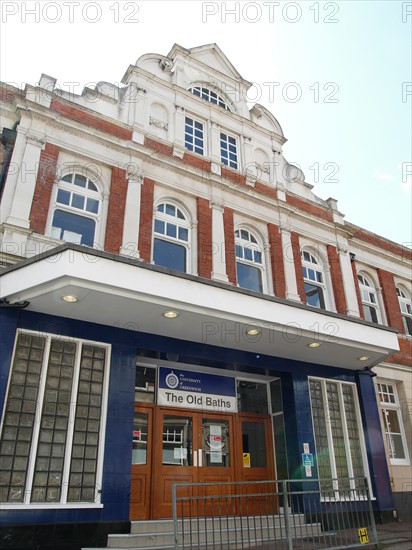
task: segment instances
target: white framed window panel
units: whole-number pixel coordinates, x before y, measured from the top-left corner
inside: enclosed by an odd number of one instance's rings
[[[312,417],[319,479],[334,479],[330,485],[324,480],[322,489],[330,492],[333,496],[327,500],[346,500],[350,498],[354,500],[361,498],[358,492],[362,490],[362,478],[366,478],[371,496],[372,490],[363,429],[359,406],[356,384],[352,383],[314,377],[308,377]]]
[[[410,460],[405,430],[402,415],[402,409],[400,404],[396,385],[393,381],[389,382],[385,381],[377,381],[378,395],[382,417],[383,426],[391,465],[398,466],[410,466]]]
[[[91,508],[102,507],[101,493],[110,370],[111,348],[110,344],[21,329],[17,329],[0,429],[2,450],[0,464],[3,480],[0,489],[1,509],[80,508]],[[21,464],[15,465],[19,445],[24,445]],[[62,461],[57,471],[52,470],[52,458]],[[82,483],[78,485],[73,476],[75,472],[82,476]],[[13,485],[13,476],[20,473],[20,483]],[[89,473],[94,477],[93,484],[84,480]],[[58,407],[63,404],[63,392],[67,406],[59,411]],[[75,457],[75,448],[83,454],[82,458]],[[19,434],[14,442],[11,438],[15,430]],[[41,463],[50,458],[48,469]],[[88,441],[93,429],[94,437],[95,442]],[[30,390],[30,400],[25,397],[26,390]],[[76,490],[80,491],[79,498],[74,498]],[[39,483],[39,478],[47,479],[46,483]],[[76,442],[76,438],[82,439],[84,433],[84,442]],[[51,451],[50,456],[46,454],[48,444]],[[7,484],[4,480],[8,473],[10,480]],[[54,394],[56,409],[52,407]],[[23,461],[28,465],[22,470]],[[57,442],[56,448],[51,447]]]

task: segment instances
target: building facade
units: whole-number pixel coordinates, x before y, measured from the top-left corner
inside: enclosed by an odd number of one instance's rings
[[[248,107],[245,94],[251,84],[244,80],[216,44],[187,49],[175,44],[167,56],[146,54],[127,69],[120,86],[102,82],[78,95],[59,90],[55,79],[43,74],[38,84],[21,90],[3,85],[2,94],[1,283],[1,433],[0,487],[3,546],[29,548],[18,533],[52,533],[54,537],[79,545],[96,542],[108,532],[128,529],[130,519],[170,518],[172,483],[336,478],[334,489],[355,488],[367,478],[377,518],[387,519],[409,510],[411,494],[411,250],[345,221],[334,199],[318,199],[300,169],[286,161],[282,150],[286,140],[278,120],[263,106]],[[313,467],[303,462],[302,453],[312,455]]]

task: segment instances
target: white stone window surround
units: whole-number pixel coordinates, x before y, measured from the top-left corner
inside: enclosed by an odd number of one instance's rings
[[[67,502],[67,492],[68,482],[63,480],[61,502],[30,502],[31,490],[26,490],[23,502],[19,503],[5,502],[1,503],[1,509],[6,510],[62,509],[93,508],[103,508],[100,489],[102,486],[107,410],[111,360],[111,345],[104,343],[85,339],[68,337],[49,333],[40,333],[27,329],[18,328],[16,332],[13,354],[10,364],[10,370],[6,389],[3,414],[0,420],[0,435],[3,430],[4,414],[10,389],[12,370],[16,353],[18,335],[23,334],[42,338],[46,340],[45,352],[43,360],[42,372],[47,372],[50,349],[50,341],[54,339],[61,342],[75,343],[79,348],[76,354],[75,373],[76,380],[73,384],[72,392],[77,392],[79,379],[80,359],[79,349],[84,345],[96,346],[106,349],[105,370],[101,408],[98,454],[95,489],[96,489],[94,502]],[[64,462],[69,464],[73,442],[72,438],[75,421],[74,416],[69,423],[67,430],[69,434],[65,443],[66,447]],[[29,456],[26,484],[32,485],[33,481],[34,470],[36,465],[36,452],[32,451]],[[43,407],[39,405],[36,410],[36,420],[31,437],[30,445],[39,438],[40,424],[40,419]],[[41,396],[44,392],[46,375],[42,375],[40,382],[40,388]],[[69,469],[65,467],[65,478],[69,474]],[[75,403],[77,399],[72,399],[71,403]],[[72,416],[75,411],[75,407],[71,407],[73,411]],[[35,445],[32,449],[37,450]]]
[[[176,193],[164,192],[164,190],[156,190],[155,186],[155,193],[153,209],[152,241],[151,246],[151,257],[153,260],[153,255],[154,239],[156,235],[154,231],[155,217],[159,214],[157,208],[162,204],[170,204],[181,210],[186,219],[186,226],[189,231],[188,240],[186,244],[179,241],[179,244],[184,244],[187,251],[186,262],[186,274],[197,275],[197,257],[198,253],[197,238],[197,211],[195,199],[188,197],[182,197]],[[168,240],[167,236],[163,236],[157,235],[161,239]],[[164,219],[161,214],[160,218]]]
[[[329,264],[326,246],[322,243],[312,241],[300,235],[299,237],[301,256],[303,251],[309,252],[314,257],[322,271],[324,281],[323,286],[318,283],[317,284],[322,287],[324,291],[325,311],[330,311],[337,312],[336,307]],[[302,267],[311,265],[309,264],[305,264],[302,257]],[[314,283],[314,281],[307,281],[309,282]]]
[[[401,405],[399,400],[398,385],[402,383],[401,381],[381,379],[379,378],[375,380],[376,386],[377,398],[382,414],[381,418],[382,422],[384,436],[386,437],[386,443],[389,455],[390,464],[394,466],[410,466],[410,460],[402,413]],[[395,447],[393,440],[394,435],[400,437],[404,454],[404,458],[398,458],[394,457]],[[391,417],[398,425],[400,431],[389,431],[395,426],[391,426]]]
[[[235,247],[235,252],[236,250],[236,232],[243,229],[250,233],[257,241],[257,243],[262,253],[262,264],[256,266],[261,270],[262,276],[262,293],[274,295],[271,268],[271,261],[270,250],[267,232],[267,227],[263,224],[258,222],[254,223],[243,216],[235,212],[234,217]],[[245,262],[251,265],[256,265],[253,263]],[[237,263],[236,253],[235,254],[235,260]]]
[[[400,309],[405,332],[405,336],[412,338],[412,293],[405,284],[395,281],[395,283],[398,299]]]
[[[364,306],[373,307],[376,312],[379,325],[380,324],[387,325],[387,321],[383,301],[381,289],[376,272],[372,272],[372,270],[364,266],[357,266],[357,275],[361,297],[362,307]],[[376,302],[370,301],[372,299],[367,300],[367,292],[373,293],[376,299]],[[367,281],[368,285],[364,285],[359,278],[359,276],[365,281]]]
[[[52,236],[52,223],[55,209],[60,209],[60,205],[56,202],[59,185],[61,178],[71,173],[77,173],[90,178],[95,184],[100,192],[100,198],[101,202],[98,216],[96,217],[95,242],[94,247],[104,249],[110,190],[111,174],[111,170],[97,161],[90,159],[81,159],[63,151],[59,156],[57,167],[56,179],[52,190],[49,210],[45,232],[46,236]]]

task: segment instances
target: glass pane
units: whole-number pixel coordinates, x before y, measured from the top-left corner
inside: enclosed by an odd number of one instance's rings
[[[339,391],[338,384],[330,382],[326,383],[327,396],[329,411],[329,420],[331,428],[337,477],[347,479],[349,475],[345,444],[344,438],[342,413],[339,400]],[[346,488],[347,483],[343,481],[338,484],[343,488]]]
[[[236,266],[237,272],[237,277],[238,285],[243,288],[259,292],[262,292],[262,283],[261,272],[259,268],[241,263],[237,262]]]
[[[95,199],[88,198],[87,201],[86,211],[97,214],[98,212],[99,205],[99,201]]]
[[[165,415],[163,422],[163,429],[162,462],[164,465],[187,466],[192,466],[192,417]]]
[[[273,427],[275,444],[276,462],[276,467],[277,479],[289,479],[288,470],[287,459],[286,440],[283,414],[284,413],[273,415]]]
[[[63,239],[71,242],[75,242],[74,240],[66,237],[72,234],[78,235],[80,243],[89,246],[93,246],[95,230],[95,221],[89,218],[72,213],[59,210],[55,210],[53,219],[52,226],[61,229],[63,233]]]
[[[242,441],[243,453],[248,453],[250,456],[250,467],[266,467],[267,463],[265,429],[264,422],[242,422]]]
[[[136,368],[135,391],[135,399],[136,401],[153,403],[155,398],[155,389],[156,371],[154,368],[138,366]]]
[[[144,413],[135,413],[134,419],[133,438],[132,464],[147,464],[147,455],[148,433],[148,414]]]
[[[155,264],[183,272],[186,272],[186,249],[184,246],[159,239],[154,239],[154,245],[153,260]]]
[[[229,428],[229,424],[228,420],[211,419],[205,418],[202,421],[202,442],[203,466],[218,467],[226,467],[230,466],[230,451]]]
[[[312,412],[315,436],[316,441],[317,461],[319,478],[324,479],[332,478],[329,450],[329,446],[327,434],[326,419],[326,412],[322,389],[321,382],[317,380],[310,380],[310,391]],[[327,485],[322,488],[327,489],[332,487]]]
[[[85,188],[86,186],[86,181],[87,183],[86,177],[85,177],[81,175],[77,174],[75,175],[74,184],[76,185]]]
[[[305,285],[306,301],[307,305],[310,305],[317,308],[325,309],[324,297],[322,288],[305,282],[304,287]]]
[[[167,227],[166,232],[167,236],[175,238],[177,237],[177,226],[173,224],[167,223]]]
[[[253,413],[268,414],[268,408],[267,385],[264,383],[260,383],[238,380],[237,383],[237,390],[238,408],[239,412],[248,412]]]
[[[154,230],[156,233],[163,234],[165,233],[165,222],[161,220],[155,219],[155,223]]]
[[[273,414],[283,411],[282,392],[281,387],[281,380],[279,379],[271,382],[270,381],[271,399],[271,405]]]
[[[57,198],[57,202],[61,204],[69,205],[70,203],[70,197],[71,193],[65,190],[61,189],[58,190]]]
[[[85,197],[81,195],[75,194],[73,194],[72,199],[72,206],[76,208],[83,209],[84,209]]]

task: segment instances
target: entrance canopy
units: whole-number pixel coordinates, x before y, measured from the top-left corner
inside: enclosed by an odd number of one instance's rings
[[[66,244],[6,269],[0,279],[0,297],[11,303],[29,301],[28,310],[73,319],[196,342],[242,350],[254,353],[361,371],[384,360],[399,349],[396,332],[392,329],[305,305],[237,288],[231,285],[175,272],[156,266],[146,264],[137,259],[100,252],[94,249],[71,244]],[[164,317],[169,312],[175,312],[175,318]],[[75,297],[71,303],[63,299],[68,296]],[[317,347],[308,347],[314,343],[321,344]]]

